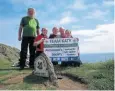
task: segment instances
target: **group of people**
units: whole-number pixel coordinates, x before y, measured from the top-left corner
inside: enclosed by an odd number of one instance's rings
[[[19,29],[18,38],[19,41],[21,41],[21,49],[19,62],[20,70],[23,70],[25,66],[26,58],[27,60],[27,56],[28,46],[29,48],[30,55],[29,62],[29,66],[30,68],[34,68],[34,63],[35,57],[41,55],[39,54],[43,53],[44,49],[44,44],[43,42],[45,38],[68,38],[72,38],[71,32],[70,30],[66,30],[62,27],[61,27],[58,29],[57,27],[53,27],[52,32],[49,37],[47,35],[48,31],[47,28],[43,28],[41,29],[41,33],[40,35],[39,29],[40,29],[39,25],[39,21],[35,18],[35,12],[34,8],[28,8],[28,12],[27,13],[28,15],[22,18]]]
[[[70,30],[66,30],[62,27],[59,28],[59,29],[56,27],[55,26],[52,30],[52,34],[50,34],[49,38],[72,38],[71,31]]]
[[[52,31],[52,35],[51,33],[49,37],[47,35],[48,31],[47,28],[42,28],[41,33],[42,36],[43,34],[44,38],[73,38],[71,34],[71,31],[70,30],[66,30],[62,27],[61,27],[58,29],[57,27],[53,27]]]

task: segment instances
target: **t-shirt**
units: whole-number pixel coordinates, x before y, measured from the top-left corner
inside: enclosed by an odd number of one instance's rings
[[[53,34],[50,34],[49,38],[56,38],[57,35]]]
[[[23,26],[23,36],[30,36],[35,37],[37,34],[37,29],[39,29],[39,23],[37,19],[29,17],[30,16],[26,16],[22,18],[20,25]]]
[[[61,35],[61,38],[65,38],[65,35]]]
[[[44,42],[42,42],[37,46],[36,51],[44,51]],[[35,38],[34,42],[36,42],[42,39],[43,38],[47,38],[47,36],[45,36],[42,34],[40,35],[39,35]]]
[[[65,35],[57,35],[56,38],[66,38]]]
[[[73,38],[71,35],[69,36],[65,36],[65,38]]]

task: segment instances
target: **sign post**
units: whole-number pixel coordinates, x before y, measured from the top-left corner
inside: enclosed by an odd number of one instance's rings
[[[49,77],[48,69],[46,61],[43,57],[46,57],[44,56],[39,56],[35,59],[34,68],[35,66],[34,73],[34,74],[40,76],[45,77]]]

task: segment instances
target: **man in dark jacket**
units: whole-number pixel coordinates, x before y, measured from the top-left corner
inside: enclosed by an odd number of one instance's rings
[[[52,29],[53,34],[50,34],[49,38],[56,38],[57,37],[58,29],[59,28],[55,27]]]

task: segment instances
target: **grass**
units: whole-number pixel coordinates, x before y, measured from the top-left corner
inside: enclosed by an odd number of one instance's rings
[[[12,63],[6,59],[0,59],[0,69],[6,68],[10,67]]]
[[[84,78],[84,79],[88,84],[88,89],[91,90],[113,90],[114,88],[114,62],[113,60],[109,60],[105,62],[91,63],[86,63],[82,65],[82,66],[78,68],[79,67],[72,67],[72,68],[70,67],[65,70],[64,71],[64,72],[72,75],[75,76]]]
[[[5,88],[7,89],[12,90],[31,90],[32,85],[30,84],[24,83],[20,83],[15,85],[13,84],[9,85]]]
[[[89,91],[90,90],[113,90],[114,88],[114,62],[113,60],[109,60],[105,62],[91,63],[86,63],[82,65],[80,66],[82,67],[70,67],[62,68],[61,70],[65,73],[70,74],[74,76],[83,78],[87,83]],[[54,90],[57,88],[53,87],[45,87],[43,84],[43,83],[45,80],[46,79],[36,77],[36,76],[31,75],[32,71],[33,70],[24,69],[26,70],[20,71],[19,71],[15,68],[13,68],[11,67],[12,63],[6,60],[0,60],[0,86],[4,87],[0,89],[19,90]],[[8,79],[12,79],[11,78],[19,76],[20,75],[28,75],[26,76],[25,76],[22,82],[18,81],[20,82],[15,84],[13,83],[8,83],[8,84],[6,83]]]
[[[0,60],[0,89],[7,90],[7,89],[10,90],[55,90],[56,88],[52,86],[53,87],[46,87],[43,85],[43,81],[44,82],[48,79],[40,78],[31,74],[32,73],[32,69],[26,69],[22,71],[20,71],[16,68],[11,67],[11,65],[14,63],[7,61],[9,60],[4,59],[6,60],[1,59],[3,60]],[[22,75],[25,77],[21,79],[19,78],[20,79],[19,82],[14,83],[12,82],[6,82],[9,80],[13,78],[15,82],[15,78],[20,76]],[[17,78],[16,80],[18,80]],[[24,76],[25,75],[27,76]],[[23,81],[20,81],[21,80]]]

